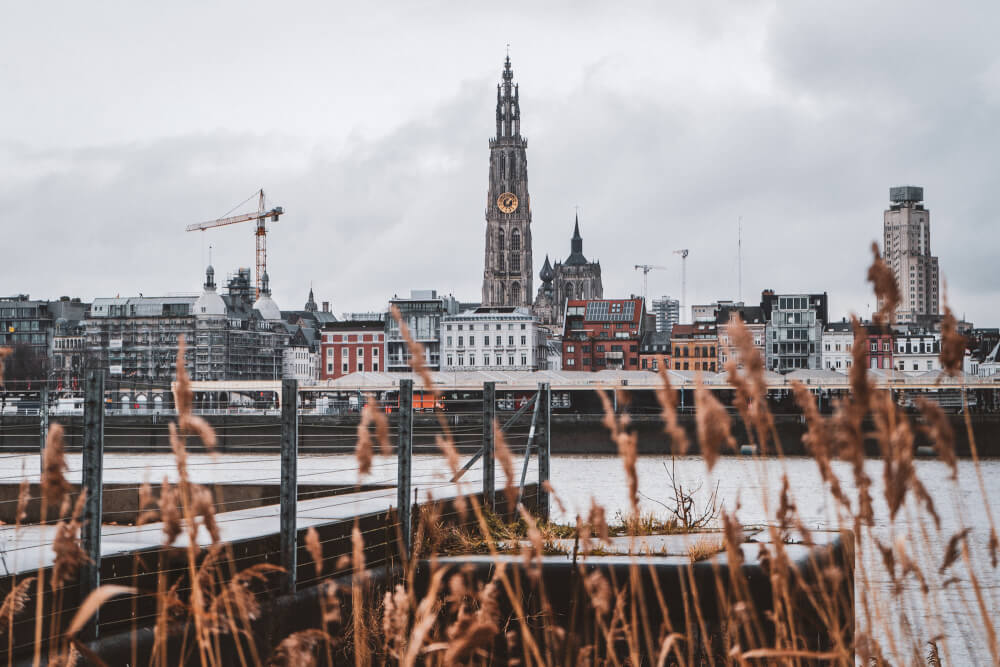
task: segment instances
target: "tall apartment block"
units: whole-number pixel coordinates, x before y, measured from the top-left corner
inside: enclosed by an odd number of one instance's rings
[[[670,298],[669,296],[663,296],[652,300],[651,310],[656,317],[656,324],[655,328],[657,332],[665,332],[669,334],[675,324],[679,323],[680,309],[680,305],[679,300]]]
[[[885,260],[893,272],[901,292],[901,302],[896,312],[898,322],[927,325],[932,324],[940,312],[939,271],[938,258],[931,255],[929,212],[923,205],[923,188],[911,186],[890,187],[890,207],[884,213],[884,252]]]

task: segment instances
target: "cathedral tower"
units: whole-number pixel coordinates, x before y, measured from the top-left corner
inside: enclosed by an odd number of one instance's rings
[[[526,150],[527,140],[521,136],[518,86],[514,82],[509,54],[505,61],[502,80],[497,89],[496,136],[490,140],[489,184],[485,217],[487,221],[482,302],[483,306],[530,306],[532,302],[532,266],[531,213],[527,182]]]

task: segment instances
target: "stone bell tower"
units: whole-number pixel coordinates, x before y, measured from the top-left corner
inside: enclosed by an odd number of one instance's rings
[[[502,81],[497,87],[496,136],[489,141],[490,150],[489,183],[485,215],[487,223],[482,301],[483,306],[503,306],[530,307],[532,302],[532,264],[531,213],[526,160],[527,140],[521,136],[518,85],[513,83],[513,73],[509,56],[505,60]]]

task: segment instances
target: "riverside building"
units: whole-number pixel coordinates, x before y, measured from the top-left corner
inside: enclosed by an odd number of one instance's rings
[[[442,370],[504,370],[533,371],[546,364],[544,339],[540,341],[538,322],[528,308],[502,307],[482,307],[454,315],[449,315],[442,318],[441,344],[442,348]]]
[[[764,290],[762,294],[761,306],[766,322],[765,348],[767,369],[782,373],[802,369],[818,369],[822,367],[822,352],[821,347],[823,327],[828,318],[827,294],[777,294],[772,290]]]

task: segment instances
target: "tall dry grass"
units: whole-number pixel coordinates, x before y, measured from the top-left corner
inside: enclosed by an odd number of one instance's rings
[[[764,543],[750,545],[734,510],[720,512],[720,531],[692,543],[673,580],[663,579],[650,562],[624,557],[616,568],[600,557],[600,546],[611,543],[605,508],[592,498],[585,517],[577,517],[569,581],[547,576],[546,527],[517,502],[512,455],[500,429],[495,428],[497,459],[504,473],[507,507],[522,524],[520,555],[503,551],[496,522],[475,493],[444,504],[428,499],[420,509],[413,554],[399,553],[397,570],[369,568],[367,531],[354,524],[346,551],[324,554],[324,541],[313,527],[305,533],[303,547],[313,566],[317,605],[290,610],[300,628],[269,643],[260,623],[273,602],[258,595],[280,568],[265,562],[240,568],[216,517],[212,491],[190,481],[186,438],[197,437],[211,450],[216,441],[210,425],[191,413],[192,393],[179,346],[175,398],[180,414],[169,432],[177,470],[177,485],[164,479],[157,499],[147,482],[139,489],[141,522],[160,521],[164,544],[154,585],[104,586],[82,603],[71,623],[43,622],[44,596],[59,596],[81,563],[79,507],[70,506],[61,428],[53,424],[42,477],[43,521],[50,508],[59,508],[55,567],[16,582],[0,606],[0,631],[8,634],[8,656],[16,616],[36,604],[34,663],[68,664],[90,651],[76,636],[96,609],[119,596],[145,594],[157,602],[150,665],[356,664],[663,665],[952,664],[951,655],[961,639],[947,634],[942,619],[951,618],[983,639],[977,653],[982,662],[1000,663],[993,617],[998,543],[990,508],[986,506],[990,539],[984,552],[972,538],[983,530],[958,509],[959,523],[946,535],[938,517],[944,489],[927,489],[913,460],[915,435],[924,432],[949,470],[954,491],[965,481],[959,478],[952,425],[936,404],[921,401],[919,422],[901,411],[889,394],[874,389],[864,369],[865,329],[856,319],[851,392],[836,402],[831,416],[821,415],[810,387],[793,382],[792,390],[808,429],[803,441],[825,488],[811,491],[830,496],[848,555],[841,560],[820,549],[801,551],[822,542],[802,517],[787,473],[774,480],[766,456],[783,457],[768,404],[764,371],[745,325],[737,319],[730,330],[739,358],[726,367],[735,398],[729,410],[699,378],[696,387],[696,439],[709,474],[720,456],[735,447],[731,414],[738,415],[759,453],[749,462],[761,480],[769,521]],[[603,390],[599,392],[607,428],[623,466],[632,537],[642,531],[636,434]],[[488,555],[489,569],[444,564],[438,554],[448,520],[479,532],[476,549]],[[356,440],[359,475],[368,472],[377,442],[383,454],[390,448],[388,422],[370,397],[363,409]],[[664,453],[685,453],[690,440],[677,415],[677,395],[661,362],[659,398],[666,437]],[[883,305],[878,320],[891,322],[897,292],[876,249],[869,276]],[[420,349],[394,310],[410,351],[412,368],[427,392],[437,392]],[[951,372],[960,367],[954,317],[946,308],[942,364]],[[439,414],[438,448],[453,473],[460,463],[447,421]],[[881,487],[870,477],[864,453],[866,437],[877,443],[883,468]],[[182,554],[180,572],[168,572],[167,548]],[[854,558],[854,548],[877,554],[878,564]],[[986,502],[986,487],[975,457],[980,496]],[[934,542],[947,542],[942,554],[929,550]],[[960,595],[944,596],[963,584]],[[846,463],[847,479],[837,473]]]

